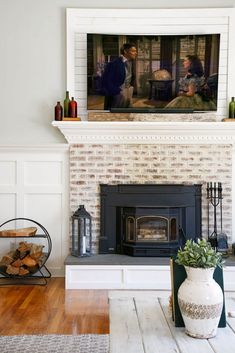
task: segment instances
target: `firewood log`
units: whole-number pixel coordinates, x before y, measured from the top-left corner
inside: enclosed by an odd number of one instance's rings
[[[22,276],[29,274],[29,270],[23,267],[20,267],[19,270],[19,275]]]
[[[2,258],[0,262],[2,266],[3,265],[7,266],[9,265],[14,261],[15,251],[11,251],[9,252],[5,255]]]
[[[5,237],[12,237],[23,236],[27,237],[28,236],[32,236],[36,234],[37,230],[37,228],[35,227],[26,227],[28,228],[12,229],[0,231],[0,236]]]
[[[36,273],[43,265],[45,261],[46,255],[43,251],[44,245],[34,244],[35,243],[30,243],[23,241],[25,242],[20,242],[18,248],[14,251],[9,252],[5,255],[3,257],[0,264],[6,268],[6,273],[10,275],[15,275],[24,276],[30,273],[31,274]]]
[[[30,252],[30,257],[37,261],[38,262],[42,255],[43,254],[42,251],[39,252],[31,254]]]
[[[29,253],[32,245],[31,243],[24,242],[20,242],[18,248],[16,249],[22,253],[22,252],[26,252],[28,251]]]
[[[23,264],[21,260],[19,259],[18,259],[11,263],[12,266],[17,267],[21,267]]]
[[[12,275],[18,275],[19,273],[19,268],[15,267],[11,265],[8,265],[6,269],[6,273]]]
[[[35,274],[39,269],[39,267],[37,264],[36,266],[28,267],[28,269],[31,274]]]
[[[42,251],[42,250],[44,246],[42,245],[37,244],[33,243],[31,243],[30,254],[31,255],[32,253],[36,253],[37,252]]]
[[[30,250],[30,256],[37,261],[41,258],[42,254],[43,254],[42,251],[44,247],[44,245],[32,244],[32,246]]]
[[[32,256],[28,255],[26,257],[21,260],[23,264],[27,266],[28,267],[32,267],[37,265],[37,261],[30,257]]]

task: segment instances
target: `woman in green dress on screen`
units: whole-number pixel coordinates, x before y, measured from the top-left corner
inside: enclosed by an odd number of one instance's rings
[[[214,101],[208,96],[208,86],[207,86],[203,70],[202,64],[200,60],[197,55],[187,55],[183,61],[183,65],[186,70],[186,75],[179,80],[179,92],[178,96],[168,103],[165,108],[171,108],[203,110],[216,110],[216,105]]]

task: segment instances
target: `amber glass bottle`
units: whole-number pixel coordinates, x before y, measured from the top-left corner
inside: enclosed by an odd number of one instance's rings
[[[66,97],[64,101],[64,117],[69,117],[69,101],[70,103],[69,95],[69,91],[66,91]]]
[[[74,99],[74,97],[72,97],[72,99],[69,103],[69,116],[75,118],[77,117],[77,103]]]
[[[56,106],[55,107],[54,112],[54,116],[55,120],[60,121],[62,120],[63,116],[63,109],[59,101],[58,101]]]

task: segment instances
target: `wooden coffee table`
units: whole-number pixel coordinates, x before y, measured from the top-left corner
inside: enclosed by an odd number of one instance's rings
[[[134,291],[125,296],[125,292],[115,292],[110,292],[109,298],[110,310],[110,353],[235,353],[235,318],[227,317],[227,328],[218,328],[216,337],[209,339],[200,339],[192,338],[185,334],[184,328],[176,328],[172,320],[168,302],[168,298],[160,298],[153,292],[144,291],[140,292]],[[226,298],[226,311],[235,310],[235,292],[234,297]]]

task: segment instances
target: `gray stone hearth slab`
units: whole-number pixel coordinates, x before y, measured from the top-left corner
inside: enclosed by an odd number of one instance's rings
[[[135,266],[141,265],[139,266],[168,266],[170,258],[168,257],[134,257],[125,255],[115,254],[100,254],[96,255],[93,255],[89,257],[76,257],[68,255],[64,263],[66,265],[105,265],[111,265],[116,266],[120,265]],[[225,266],[235,266],[235,256],[229,256],[226,260]]]

